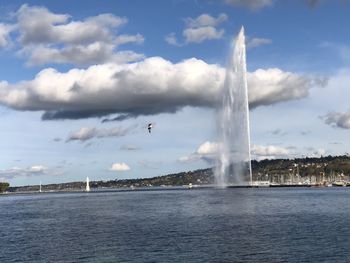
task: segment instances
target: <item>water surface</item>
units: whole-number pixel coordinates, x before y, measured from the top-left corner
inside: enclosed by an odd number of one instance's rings
[[[206,189],[196,190],[109,192],[71,193],[0,196],[0,262],[350,262],[350,251],[348,247],[350,243],[350,188],[318,189],[305,188],[284,189]]]

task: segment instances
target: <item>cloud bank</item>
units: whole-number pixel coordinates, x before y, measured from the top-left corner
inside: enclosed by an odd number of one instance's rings
[[[15,30],[17,37],[12,39],[19,47],[17,54],[21,57],[27,59],[27,65],[41,65],[51,63],[66,63],[82,65],[101,63],[112,61],[122,63],[142,59],[144,55],[129,51],[116,51],[120,45],[131,43],[140,44],[144,42],[144,37],[140,34],[117,34],[118,30],[128,22],[127,18],[118,16],[108,13],[100,14],[96,16],[88,17],[82,20],[73,20],[70,15],[54,13],[43,7],[23,4],[14,15],[15,20],[13,24],[0,24],[0,47],[5,47],[11,41],[10,32]]]
[[[196,161],[203,160],[209,163],[213,164],[217,158],[219,151],[220,147],[220,143],[207,141],[200,145],[194,153],[180,157],[178,161],[183,163],[192,162]],[[290,149],[283,147],[271,145],[263,146],[265,145],[251,145],[251,153],[252,159],[260,160],[265,159],[288,158],[293,154]]]
[[[150,57],[138,62],[124,64],[110,63],[91,66],[86,69],[72,69],[66,72],[60,72],[52,68],[47,68],[39,72],[34,79],[15,83],[0,81],[0,104],[16,110],[29,111],[44,111],[43,120],[60,119],[75,119],[106,116],[112,114],[119,114],[114,120],[121,120],[142,115],[150,115],[162,113],[173,113],[186,106],[199,107],[215,107],[219,103],[225,76],[225,69],[217,64],[208,64],[201,60],[193,58],[182,61],[178,63],[173,63],[160,57]],[[261,69],[248,73],[249,101],[251,109],[263,105],[269,105],[284,101],[299,99],[307,96],[311,87],[324,84],[318,77],[304,76],[274,68],[265,70]]]
[[[20,7],[14,16],[15,24],[0,24],[0,47],[6,46],[13,40],[19,45],[18,55],[25,57],[29,65],[40,65],[50,63],[69,63],[81,65],[92,65],[84,69],[74,68],[66,72],[61,72],[53,68],[44,68],[33,79],[10,83],[0,80],[0,104],[16,110],[29,111],[43,111],[42,120],[65,119],[77,119],[93,117],[105,117],[105,121],[112,120],[119,121],[144,115],[152,115],[162,113],[174,113],[186,106],[199,107],[216,107],[220,102],[221,92],[225,76],[225,69],[219,65],[207,63],[199,59],[193,58],[174,63],[160,57],[145,58],[140,54],[130,51],[116,51],[120,45],[131,43],[140,44],[145,40],[141,34],[119,34],[120,28],[128,22],[127,18],[107,13],[89,17],[79,20],[74,20],[67,14],[54,13],[44,7],[24,5]],[[248,73],[250,108],[306,97],[314,83],[314,78],[283,71],[274,68]],[[224,31],[219,26],[228,19],[226,14],[222,13],[215,17],[204,13],[195,18],[185,18],[186,27],[183,32],[185,43],[199,43],[206,40],[222,38]],[[257,38],[250,41],[252,47],[269,43],[268,39]],[[175,45],[179,45],[174,34],[167,36],[167,41]],[[253,6],[267,5],[260,1],[244,1]],[[85,129],[84,132],[91,135],[99,131]],[[16,38],[11,40],[10,33],[16,31]]]
[[[44,174],[47,170],[47,168],[45,166],[41,165],[34,165],[26,168],[12,167],[14,168],[0,170],[0,178],[5,180],[17,178],[17,177],[32,176],[40,175]]]
[[[283,147],[271,145],[266,146],[262,145],[252,145],[251,150],[252,159],[260,160],[267,159],[285,158],[289,157],[291,153],[289,149]]]

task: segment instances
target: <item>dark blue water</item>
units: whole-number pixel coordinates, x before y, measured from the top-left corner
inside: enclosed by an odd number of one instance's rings
[[[30,195],[0,196],[0,262],[235,262],[350,262],[350,188],[316,189],[306,188],[304,189],[234,189],[218,190],[212,189],[192,190],[92,193],[44,194]]]

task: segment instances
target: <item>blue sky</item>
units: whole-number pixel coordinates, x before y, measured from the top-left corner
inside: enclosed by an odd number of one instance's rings
[[[252,151],[254,159],[345,154],[349,150],[350,118],[349,96],[350,70],[350,37],[348,29],[350,5],[348,1],[236,0],[82,1],[23,1],[11,0],[0,3],[0,113],[1,123],[0,136],[0,181],[7,181],[14,185],[49,183],[83,180],[87,176],[94,180],[148,177],[212,166],[217,141],[216,112],[233,38],[243,24],[246,32]],[[148,133],[146,127],[151,121],[154,125],[152,134]]]

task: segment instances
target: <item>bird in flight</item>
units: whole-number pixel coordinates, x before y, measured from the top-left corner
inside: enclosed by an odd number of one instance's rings
[[[149,123],[148,125],[148,129],[149,133],[151,133],[152,125],[152,123]]]

